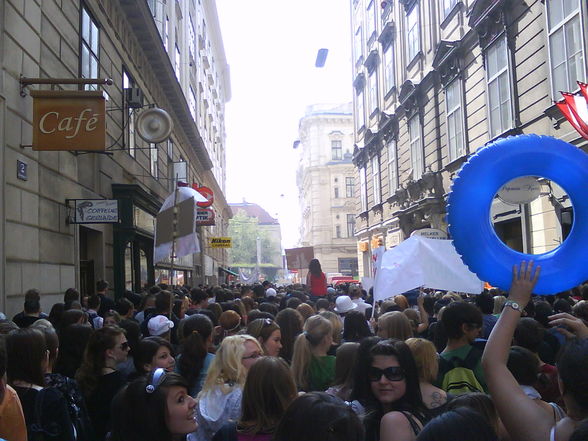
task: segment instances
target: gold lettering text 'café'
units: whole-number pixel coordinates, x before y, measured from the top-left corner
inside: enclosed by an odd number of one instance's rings
[[[103,92],[99,91],[30,91],[33,98],[33,150],[39,150],[96,151],[104,151],[106,139],[105,110],[105,98]]]

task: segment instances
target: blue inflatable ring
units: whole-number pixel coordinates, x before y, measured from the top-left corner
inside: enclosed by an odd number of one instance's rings
[[[505,290],[510,288],[513,265],[525,260],[532,260],[543,269],[534,293],[545,295],[553,294],[570,289],[588,279],[587,255],[588,251],[588,155],[573,145],[551,137],[534,135],[521,135],[498,140],[478,150],[463,166],[454,180],[448,197],[447,216],[449,231],[456,249],[464,262],[479,278]],[[497,237],[490,219],[491,204],[496,193],[505,184],[511,180],[523,176],[535,176],[544,177],[557,183],[570,197],[574,211],[574,221],[570,234],[560,246],[550,252],[534,255],[520,253],[508,247]]]

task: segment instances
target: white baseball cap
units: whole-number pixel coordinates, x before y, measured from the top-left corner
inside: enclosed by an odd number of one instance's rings
[[[174,327],[174,322],[170,320],[164,315],[158,315],[151,318],[148,322],[148,331],[151,336],[159,336],[164,334]]]

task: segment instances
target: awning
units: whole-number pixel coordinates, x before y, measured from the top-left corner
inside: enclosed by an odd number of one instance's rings
[[[219,270],[224,272],[230,275],[237,277],[239,276],[239,274],[232,271],[226,268],[220,267],[218,267]]]

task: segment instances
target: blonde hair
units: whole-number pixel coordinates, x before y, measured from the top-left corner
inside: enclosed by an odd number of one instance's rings
[[[329,320],[319,315],[314,315],[307,320],[304,325],[304,331],[296,338],[294,346],[291,368],[298,388],[305,390],[309,388],[308,373],[308,369],[313,356],[312,349],[317,346],[323,341],[325,337],[332,333],[332,325]]]
[[[395,338],[404,341],[409,338],[413,337],[413,330],[410,321],[406,315],[398,311],[394,311],[383,314],[377,321],[377,329],[378,327],[377,335],[385,339]]]
[[[419,380],[428,383],[432,383],[437,380],[438,370],[438,361],[436,349],[433,343],[425,339],[419,338],[408,338],[405,343],[407,344],[411,351],[416,364]]]
[[[499,296],[495,296],[493,300],[494,304],[493,309],[493,314],[500,314],[502,311],[504,304],[506,301],[506,297],[501,295]]]
[[[398,306],[403,310],[407,309],[409,306],[408,300],[407,299],[404,295],[400,294],[401,295],[396,295],[393,299],[394,303]]]
[[[318,314],[327,319],[331,322],[332,328],[332,334],[334,343],[340,344],[342,335],[343,324],[341,320],[339,315],[331,311],[323,311]]]
[[[261,355],[264,352],[256,338],[249,335],[242,334],[233,336],[226,337],[222,342],[209,368],[201,394],[205,393],[219,385],[223,393],[229,393],[232,389],[234,385],[243,386],[247,375],[247,370],[242,363],[242,358],[245,351],[245,343],[251,340],[258,348]]]
[[[448,299],[452,302],[454,301],[459,302],[463,301],[463,300],[459,294],[455,292],[451,291],[449,291],[444,295],[442,296],[442,300],[444,300]]]

